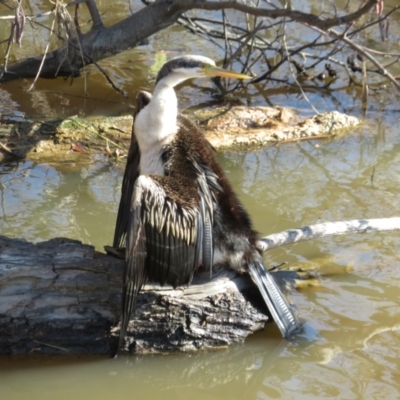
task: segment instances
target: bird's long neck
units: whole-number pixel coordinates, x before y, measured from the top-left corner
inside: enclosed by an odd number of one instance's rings
[[[151,101],[145,108],[140,111],[135,120],[135,133],[142,154],[150,149],[164,145],[172,140],[177,131],[177,116],[178,114],[177,99],[173,86],[160,83],[155,88]]]

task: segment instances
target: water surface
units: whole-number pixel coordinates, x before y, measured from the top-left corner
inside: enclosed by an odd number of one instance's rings
[[[305,323],[308,340],[288,342],[280,338],[278,329],[272,324],[239,346],[213,352],[110,359],[103,357],[0,357],[0,384],[2,397],[15,400],[32,399],[144,398],[243,399],[400,398],[400,259],[398,255],[400,235],[397,231],[321,239],[273,250],[264,256],[268,266],[286,262],[288,267],[300,266],[314,269],[317,278],[312,285],[287,294]],[[337,109],[365,118],[361,127],[329,140],[302,141],[250,152],[228,152],[218,156],[234,187],[253,219],[255,227],[261,234],[327,221],[398,216],[400,168],[399,95],[389,86],[373,89],[365,115],[361,110],[359,88],[343,86],[331,91],[309,93],[310,100],[320,111]],[[24,238],[34,242],[62,236],[78,239],[102,249],[104,245],[111,244],[124,165],[99,154],[86,155],[70,153],[59,163],[12,162],[0,165],[0,232],[4,235]],[[23,92],[31,82],[14,82],[3,86],[10,111],[36,115],[113,115],[129,111],[137,90],[151,88],[151,67],[161,49],[172,49],[168,56],[185,52],[218,55],[218,50],[204,49],[203,41],[176,28],[154,35],[148,47],[132,50],[104,63],[129,94],[128,100],[109,88],[96,69],[90,69],[87,89],[89,96],[85,97],[81,78],[74,81],[39,81],[32,94]],[[272,90],[266,84],[236,94],[254,104],[290,105],[304,114],[311,113],[309,105],[299,96]],[[196,80],[179,88],[180,101],[185,107],[213,101],[215,89],[209,81]],[[400,33],[395,26],[393,35]]]

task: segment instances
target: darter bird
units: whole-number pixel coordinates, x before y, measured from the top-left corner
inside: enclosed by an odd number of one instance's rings
[[[139,92],[130,149],[122,185],[122,192],[117,219],[113,247],[126,247],[125,256],[126,260],[123,280],[122,313],[118,350],[122,347],[137,295],[146,281],[177,286],[190,284],[195,272],[200,266],[211,272],[214,265],[223,265],[240,273],[248,273],[260,291],[269,310],[284,337],[288,337],[300,327],[299,321],[272,277],[264,266],[262,255],[256,248],[257,234],[252,228],[250,217],[238,199],[215,157],[214,150],[200,129],[189,119],[179,114],[174,87],[187,79],[211,76],[217,76],[246,79],[251,77],[216,67],[213,60],[201,56],[181,56],[172,59],[163,65],[157,77],[153,95],[146,92]]]

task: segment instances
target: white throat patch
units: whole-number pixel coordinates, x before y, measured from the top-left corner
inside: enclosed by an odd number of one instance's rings
[[[135,134],[138,142],[141,154],[140,169],[140,175],[146,175],[151,174],[164,175],[164,170],[161,158],[161,151],[164,146],[173,140],[178,130],[177,121],[178,112],[176,95],[173,87],[162,85],[157,87],[149,104],[140,111],[136,117],[134,125]]]

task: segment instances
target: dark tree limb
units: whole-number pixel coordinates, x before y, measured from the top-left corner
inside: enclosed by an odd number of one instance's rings
[[[167,1],[159,0],[140,10],[133,15],[107,28],[97,23],[88,33],[79,36],[79,46],[72,59],[67,52],[67,46],[61,47],[47,54],[39,75],[44,78],[54,78],[58,76],[78,76],[83,66],[120,53],[126,50],[137,46],[144,42],[148,37],[172,24],[177,20],[180,12]],[[32,57],[7,67],[7,71],[0,71],[0,82],[6,82],[20,77],[31,78],[35,77],[42,61],[42,57]]]
[[[289,9],[275,9],[254,7],[234,1],[216,2],[201,0],[158,0],[148,5],[131,16],[109,27],[104,27],[101,18],[93,0],[85,0],[91,14],[93,21],[92,29],[86,34],[79,34],[79,45],[71,43],[76,47],[76,51],[70,51],[71,44],[65,44],[61,47],[51,52],[46,55],[41,68],[42,57],[33,57],[16,63],[0,71],[0,82],[4,82],[19,78],[34,78],[40,69],[40,76],[46,78],[78,76],[83,67],[137,46],[146,41],[149,36],[175,23],[181,14],[192,9],[214,10],[233,9],[257,16],[276,18],[283,17],[321,29],[325,31],[334,26],[348,24],[368,12],[373,6],[377,4],[379,0],[367,0],[361,8],[355,12],[338,17],[326,18]],[[73,2],[69,5],[78,4]]]
[[[95,2],[94,0],[86,0],[86,3],[93,21],[93,28],[103,28],[104,26],[99,12]]]
[[[277,8],[273,9],[269,9],[250,6],[244,3],[236,1],[226,1],[218,2],[210,1],[200,2],[196,0],[179,0],[174,2],[174,7],[182,11],[187,11],[192,9],[213,10],[232,9],[256,16],[268,17],[273,19],[280,18],[288,18],[294,21],[317,27],[323,30],[326,30],[332,27],[351,23],[365,14],[374,6],[379,3],[379,0],[369,0],[365,1],[364,5],[355,12],[346,15],[333,17],[334,18],[322,18],[318,16],[293,10],[289,8],[281,9]]]

